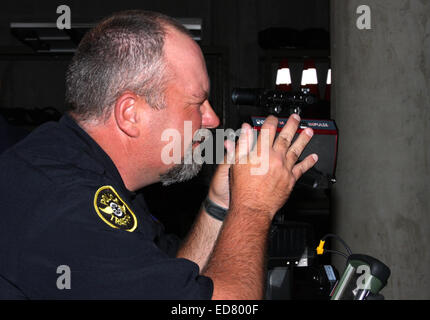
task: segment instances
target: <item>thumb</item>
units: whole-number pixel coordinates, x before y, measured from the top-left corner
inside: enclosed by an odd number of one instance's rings
[[[226,150],[226,153],[224,159],[224,164],[228,164],[228,166],[229,166],[235,162],[235,142],[227,139],[227,140],[224,141],[224,146]]]
[[[254,141],[254,133],[251,127],[248,123],[243,123],[242,128],[241,126],[241,131],[237,144],[236,157],[238,158],[235,160],[241,163],[244,161],[247,163],[247,159],[253,147]]]
[[[217,167],[215,174],[215,178],[219,176],[222,177],[228,175],[228,174],[231,164],[234,164],[234,158],[235,154],[234,153],[235,149],[235,145],[233,141],[229,140],[225,140],[224,143],[224,148],[226,149],[226,153],[224,156],[224,160],[223,162],[218,164]]]

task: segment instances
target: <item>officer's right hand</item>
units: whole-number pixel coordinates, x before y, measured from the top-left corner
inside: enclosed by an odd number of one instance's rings
[[[265,120],[255,146],[251,152],[254,136],[251,128],[248,124],[244,124],[236,148],[236,157],[230,173],[231,203],[231,208],[240,207],[251,214],[266,215],[271,219],[287,200],[297,180],[318,161],[317,154],[310,155],[300,162],[296,162],[313,135],[313,130],[309,128],[303,130],[293,144],[291,143],[299,126],[300,120],[299,116],[291,116],[279,135],[275,138],[277,129],[278,119],[272,115]]]

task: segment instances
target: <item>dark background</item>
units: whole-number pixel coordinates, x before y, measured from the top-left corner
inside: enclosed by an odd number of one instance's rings
[[[22,43],[11,35],[9,24],[13,22],[56,22],[59,15],[55,12],[58,5],[63,4],[70,6],[72,23],[93,23],[116,11],[127,9],[144,9],[158,11],[179,18],[196,17],[203,19],[203,33],[201,45],[209,52],[222,56],[222,67],[217,69],[223,72],[225,86],[228,92],[234,87],[257,87],[263,85],[263,73],[261,69],[262,60],[274,53],[261,49],[258,44],[258,32],[271,27],[293,28],[299,30],[319,28],[329,31],[329,0],[284,1],[278,0],[259,1],[255,0],[231,0],[211,1],[207,0],[155,1],[54,1],[50,0],[42,1],[2,1],[0,17],[0,108],[28,108],[52,106],[61,111],[64,110],[64,74],[70,57],[50,56],[44,59],[25,54],[17,55],[16,52],[23,52]],[[230,128],[238,123],[233,108],[229,106],[214,105],[224,124]]]
[[[313,112],[323,119],[331,115],[339,128],[339,151],[336,172],[337,182],[331,190],[309,191],[296,187],[288,203],[277,216],[274,223],[287,229],[289,237],[279,242],[292,245],[281,253],[295,256],[294,248],[303,248],[303,239],[314,249],[323,233],[334,232],[341,235],[356,252],[369,254],[386,263],[393,271],[386,290],[388,298],[429,298],[429,251],[425,249],[429,241],[429,143],[430,29],[430,3],[423,0],[316,0],[274,0],[116,1],[1,1],[0,8],[0,114],[16,127],[30,130],[49,118],[56,119],[64,110],[64,73],[72,54],[41,54],[24,45],[12,35],[9,26],[10,22],[57,22],[56,7],[64,3],[71,8],[72,23],[93,23],[115,11],[138,8],[159,11],[177,18],[201,18],[203,22],[201,46],[206,58],[211,82],[211,103],[221,120],[224,128],[237,128],[252,115],[265,114],[263,109],[233,106],[230,97],[234,87],[256,87],[273,88],[277,68],[288,58],[294,87],[298,88],[305,58],[314,58],[318,72],[321,98],[326,96],[325,75],[329,66],[333,67],[332,99]],[[166,188],[155,185],[143,189],[152,212],[164,222],[168,231],[184,236],[188,230],[206,193],[215,166],[206,166],[200,175],[191,181]],[[372,28],[366,31],[357,27],[357,7],[368,4],[372,12]],[[284,28],[272,38],[272,49],[265,49],[259,45],[259,33],[270,28]],[[343,269],[344,261],[342,257],[334,264]],[[42,118],[36,108],[46,108]],[[3,138],[3,125],[0,118],[0,137]],[[302,41],[314,39],[304,46]]]
[[[282,61],[287,58],[292,62],[294,87],[298,89],[304,58],[314,58],[324,79],[330,64],[329,41],[329,0],[323,0],[215,0],[109,1],[17,1],[2,1],[0,15],[0,112],[10,124],[30,131],[45,121],[57,119],[65,111],[64,96],[65,89],[64,82],[65,72],[72,55],[71,53],[39,53],[24,44],[11,33],[10,22],[56,22],[59,15],[56,11],[58,5],[69,5],[72,23],[94,23],[113,12],[128,9],[143,9],[157,11],[178,18],[201,18],[203,22],[201,46],[206,59],[211,83],[211,104],[221,120],[221,127],[236,129],[252,115],[265,115],[267,111],[255,108],[241,108],[231,103],[231,90],[236,87],[274,89],[276,72]],[[276,250],[271,253],[275,256],[286,254],[291,256],[292,261],[296,261],[303,252],[304,246],[316,247],[318,238],[330,231],[331,219],[330,190],[309,190],[298,187],[293,193],[288,203],[277,216],[278,227],[288,238],[276,244]],[[158,183],[142,190],[153,214],[163,222],[168,232],[184,237],[189,229],[206,195],[215,166],[206,164],[201,173],[192,181],[162,188]],[[259,44],[259,33],[270,28],[284,28],[269,39],[272,43],[271,49]],[[311,42],[303,47],[303,38],[298,37],[298,32],[316,30],[322,37],[316,36],[315,47]],[[323,112],[317,112],[318,118],[328,118],[330,113],[329,101],[325,101]],[[320,89],[324,95],[325,84]]]
[[[274,49],[262,49],[258,42],[258,32],[273,27],[288,28],[300,31],[313,28],[329,31],[329,2],[324,0],[289,1],[281,0],[255,1],[198,0],[169,1],[77,1],[3,1],[0,16],[0,109],[9,122],[31,129],[38,124],[29,125],[24,123],[25,115],[17,111],[21,109],[31,110],[52,107],[48,114],[57,115],[54,111],[64,112],[64,75],[72,54],[46,54],[36,53],[13,36],[9,28],[10,22],[56,22],[59,15],[56,11],[58,5],[64,4],[70,6],[72,23],[94,23],[113,12],[126,9],[144,9],[157,11],[179,18],[202,18],[203,24],[201,46],[205,55],[211,80],[211,102],[224,128],[238,128],[242,122],[248,120],[248,109],[242,109],[232,104],[230,98],[231,90],[235,87],[275,87],[271,75],[282,57],[293,57],[299,60],[308,55],[315,55],[328,61],[328,42],[326,50]],[[188,183],[161,189],[159,185],[152,186],[146,189],[148,203],[158,217],[164,221],[168,230],[184,236],[205,195],[214,167],[206,165],[200,176]],[[328,206],[326,201],[323,205],[326,214]],[[262,114],[261,110],[249,109]]]

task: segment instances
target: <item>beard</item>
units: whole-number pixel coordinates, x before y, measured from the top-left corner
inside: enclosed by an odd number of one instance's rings
[[[178,183],[190,180],[196,176],[200,171],[203,165],[195,162],[193,158],[193,150],[192,145],[186,150],[184,158],[181,163],[174,166],[165,173],[160,175],[160,181],[164,187],[176,183]],[[200,145],[196,147],[197,151],[200,151]]]

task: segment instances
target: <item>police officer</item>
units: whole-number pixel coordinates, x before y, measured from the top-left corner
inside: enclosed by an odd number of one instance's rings
[[[0,116],[0,154],[7,149],[24,138],[28,133],[25,129],[22,129],[11,125],[5,120],[1,114]]]
[[[210,186],[209,194],[187,239],[179,245],[148,212],[143,197],[134,193],[143,187],[160,181],[167,184],[192,178],[200,168],[195,164],[165,164],[161,155],[167,143],[160,138],[167,129],[177,130],[184,141],[178,142],[192,150],[199,146],[184,134],[184,122],[191,123],[193,135],[201,128],[216,128],[219,120],[208,102],[209,81],[202,52],[184,28],[171,18],[156,13],[141,11],[125,11],[113,15],[100,23],[83,38],[68,70],[66,82],[66,99],[72,108],[58,123],[48,123],[40,127],[19,144],[5,152],[0,159],[0,258],[0,297],[36,299],[259,299],[263,297],[266,237],[274,214],[286,201],[297,179],[318,160],[314,154],[299,163],[295,163],[313,134],[311,129],[303,131],[295,142],[291,144],[299,123],[299,117],[292,117],[276,139],[277,118],[269,116],[263,126],[269,147],[265,150],[262,135],[257,139],[255,148],[266,155],[268,171],[263,174],[251,174],[256,155],[247,148],[236,148],[236,165],[223,164],[218,167]],[[249,146],[253,138],[250,126],[245,123],[238,143]],[[187,151],[182,149],[182,160]]]

